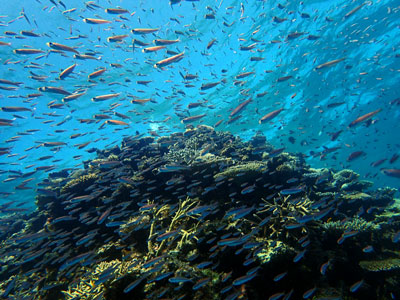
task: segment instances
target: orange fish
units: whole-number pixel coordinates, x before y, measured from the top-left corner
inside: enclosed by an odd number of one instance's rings
[[[123,40],[125,38],[129,36],[127,35],[119,35],[115,36],[112,36],[107,38],[107,41],[110,42],[119,42]]]
[[[71,47],[61,44],[57,43],[49,42],[47,43],[46,43],[50,48],[58,50],[65,51],[73,52],[77,54],[79,54],[79,52],[75,49]]]
[[[201,114],[203,115],[197,115],[188,117],[181,120],[181,121],[183,124],[195,121],[204,117],[205,116],[207,115],[205,114]]]
[[[164,46],[156,46],[152,47],[149,47],[142,49],[142,52],[145,53],[158,51],[167,48]]]
[[[76,99],[84,95],[86,93],[84,92],[82,93],[78,93],[72,94],[67,96],[62,99],[62,102],[68,102]]]
[[[155,32],[159,30],[159,28],[136,28],[131,30],[131,32],[134,34],[147,34]]]
[[[143,104],[148,102],[151,101],[151,98],[147,98],[145,99],[135,99],[131,100],[131,103],[134,104]]]
[[[261,124],[270,120],[277,116],[280,112],[284,110],[282,107],[281,109],[275,110],[265,115],[259,120],[259,124]]]
[[[119,8],[108,8],[104,10],[106,11],[104,12],[111,14],[120,14],[129,13],[129,11],[125,9]]]
[[[23,49],[15,49],[12,51],[16,54],[36,54],[43,53],[45,52],[39,49],[25,48]]]
[[[95,78],[103,74],[106,70],[106,68],[105,68],[98,70],[89,74],[88,76],[88,80],[89,79]]]
[[[358,124],[371,118],[382,110],[383,109],[379,109],[372,112],[366,114],[358,118],[351,122],[351,123],[347,126],[352,127]]]
[[[184,56],[184,52],[178,54],[167,58],[160,61],[155,64],[154,65],[155,68],[160,68],[168,65],[172,63],[180,61],[183,57]]]
[[[123,121],[117,120],[109,120],[105,121],[106,124],[115,125],[125,125],[129,126],[129,124]]]
[[[93,102],[97,102],[106,100],[114,98],[120,95],[120,93],[115,93],[113,94],[108,94],[104,95],[96,96],[91,99]]]
[[[59,76],[59,79],[63,80],[65,78],[71,74],[76,66],[76,64],[74,64],[72,65],[61,72]]]
[[[86,18],[82,20],[85,21],[83,22],[90,24],[107,24],[112,22],[104,19],[102,19]]]
[[[328,67],[335,65],[340,62],[344,60],[345,60],[345,58],[341,58],[339,59],[333,60],[319,65],[315,67],[315,70],[317,70]]]
[[[153,40],[153,42],[154,44],[159,46],[160,45],[168,45],[173,44],[181,41],[179,39],[173,40],[157,39]]]

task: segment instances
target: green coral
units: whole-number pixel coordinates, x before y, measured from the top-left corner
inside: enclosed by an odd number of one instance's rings
[[[369,222],[362,218],[356,217],[349,220],[344,221],[346,222],[339,221],[331,222],[327,222],[323,224],[322,225],[323,228],[327,230],[340,231],[356,231],[363,232],[376,231],[380,229],[380,226],[372,222]]]
[[[295,250],[282,242],[278,240],[266,240],[264,244],[264,246],[262,250],[256,255],[261,264],[266,264],[272,261],[273,260],[285,255],[289,252],[293,252]]]
[[[70,189],[82,190],[88,187],[95,182],[98,177],[99,176],[95,173],[88,173],[90,174],[83,175],[69,181],[62,187],[61,192],[61,193],[65,193],[69,192]]]
[[[381,260],[361,261],[359,263],[360,267],[365,270],[373,272],[386,271],[394,270],[396,269],[400,269],[400,259],[398,258],[389,258],[387,259]]]

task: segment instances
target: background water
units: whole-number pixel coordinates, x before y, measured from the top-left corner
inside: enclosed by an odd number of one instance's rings
[[[400,160],[390,164],[389,159],[399,151],[400,77],[400,22],[398,1],[214,1],[186,1],[173,5],[165,1],[64,1],[65,9],[58,0],[2,1],[0,41],[11,45],[0,46],[0,78],[23,83],[15,91],[1,90],[0,107],[17,106],[31,108],[32,112],[0,112],[0,119],[14,119],[12,126],[0,126],[0,147],[9,148],[0,156],[1,170],[0,181],[1,203],[16,201],[13,207],[34,208],[35,185],[48,176],[44,170],[29,176],[22,176],[40,166],[54,166],[55,170],[83,167],[82,161],[96,157],[89,149],[119,145],[124,136],[155,132],[162,135],[186,129],[181,118],[195,115],[206,114],[198,123],[213,125],[222,120],[217,130],[228,130],[246,140],[261,131],[276,148],[285,147],[286,151],[303,153],[312,167],[351,168],[379,187],[386,186],[399,187],[399,180],[380,173],[380,168],[400,168]],[[171,55],[164,50],[153,53],[143,53],[140,48],[132,48],[132,38],[150,43],[156,38],[181,40],[165,49],[185,53],[184,59],[161,70],[153,67],[154,63]],[[61,103],[62,95],[46,93],[36,99],[27,97],[42,86],[56,86],[72,92],[85,87],[87,94],[57,109],[48,108],[49,102]],[[129,126],[101,126],[104,120],[90,124],[81,123],[79,119],[93,119],[94,114],[107,114],[114,119],[122,120],[114,115],[114,111],[130,116]],[[76,60],[71,52],[49,53],[48,41],[75,47],[81,53],[95,52],[99,60]],[[351,128],[347,126],[358,117],[381,108],[369,124],[365,122]],[[13,49],[30,47],[46,51],[45,56],[14,54]],[[249,98],[253,99],[240,113],[238,120],[227,124],[232,110]],[[134,35],[129,30],[142,27],[161,28],[156,34]],[[90,101],[92,97],[109,93],[121,93],[120,97],[97,103]],[[118,6],[128,9],[130,13],[121,16],[107,14],[104,9]],[[281,108],[285,109],[269,122],[259,124],[258,120],[267,113]],[[59,72],[76,62],[75,72],[64,80],[58,80]],[[82,18],[105,18],[113,23],[101,25],[86,24]],[[102,67],[107,69],[103,75],[88,83],[87,75]],[[108,43],[107,36],[129,34],[123,43]],[[340,58],[346,59],[328,68],[314,70],[317,65]],[[255,72],[240,83],[235,85],[235,76],[244,72]],[[361,158],[348,162],[347,157],[354,151],[366,152]],[[132,97],[153,99],[144,105],[131,104]],[[215,87],[204,91],[199,90],[203,83],[223,81]],[[64,146],[51,148],[40,146],[44,142],[66,142]],[[32,30],[42,36],[30,37],[21,35],[20,30]],[[197,74],[198,78],[189,82],[184,81],[181,74]],[[188,110],[188,103],[203,101],[202,106]],[[333,147],[340,147],[322,158],[320,152]],[[34,74],[48,77],[42,82],[29,78]],[[288,34],[302,31],[302,36],[288,40]],[[241,51],[239,47],[255,44],[253,51]],[[346,18],[346,14],[363,3],[363,8]],[[331,133],[341,131],[337,140],[331,141]],[[273,16],[288,19],[281,23],[273,22]],[[277,82],[278,77],[294,76],[287,81]],[[31,178],[22,190],[17,188],[23,181]],[[370,164],[385,158],[384,163],[374,167]],[[138,80],[151,80],[147,85],[136,84]],[[216,42],[209,50],[206,45],[214,38]],[[122,68],[113,68],[110,63],[122,64]],[[251,61],[251,57],[263,57],[262,61]],[[216,19],[206,19],[205,14],[213,14]],[[78,145],[90,142],[84,149],[78,149]],[[316,40],[308,39],[309,34],[319,36]],[[62,11],[73,8],[77,9],[69,14]],[[6,31],[17,32],[15,36],[6,35]],[[335,107],[327,106],[334,103],[343,103]],[[79,133],[79,138],[70,137]]]

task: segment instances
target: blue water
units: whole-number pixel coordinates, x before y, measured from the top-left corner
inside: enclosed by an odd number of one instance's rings
[[[279,6],[277,1],[186,1],[173,5],[165,1],[64,1],[65,9],[58,0],[14,1],[2,2],[0,41],[11,44],[0,46],[0,78],[22,83],[14,90],[1,90],[0,107],[15,106],[29,108],[32,112],[0,112],[0,119],[13,120],[12,126],[0,126],[0,147],[6,148],[0,158],[0,187],[2,203],[13,201],[22,208],[33,209],[36,185],[49,175],[43,170],[26,177],[22,176],[40,166],[53,166],[55,170],[84,167],[82,162],[96,156],[89,149],[111,147],[119,144],[124,136],[155,133],[161,136],[185,130],[184,117],[206,114],[192,125],[205,124],[212,126],[223,120],[216,130],[227,130],[247,140],[260,131],[276,148],[285,147],[286,151],[303,153],[311,166],[336,169],[351,168],[360,174],[361,178],[373,181],[375,187],[399,187],[399,179],[383,175],[381,168],[400,168],[400,160],[390,164],[389,159],[399,151],[400,78],[399,7],[397,1],[281,1]],[[87,94],[56,109],[48,107],[49,102],[62,103],[63,95],[46,93],[37,98],[28,98],[29,94],[38,93],[38,88],[46,86],[60,87],[72,93],[84,88]],[[154,53],[142,53],[142,47],[131,47],[133,38],[152,44],[153,39],[179,39],[179,42]],[[73,47],[82,54],[92,52],[99,60],[76,60],[73,52],[49,53],[48,41]],[[104,119],[91,124],[81,123],[79,119],[93,119],[94,114],[107,114],[113,119],[128,122],[129,126],[102,126]],[[156,62],[171,56],[166,51],[184,52],[184,58],[161,69],[152,67]],[[251,98],[251,102],[241,111],[236,121],[228,123],[230,113],[242,102]],[[44,50],[44,54],[24,55],[12,53],[14,49],[28,47]],[[382,109],[369,120],[350,128],[349,124],[359,117],[378,109]],[[285,110],[268,122],[259,125],[260,117],[280,108]],[[110,93],[120,93],[119,97],[101,102],[92,102],[90,98]],[[155,34],[135,35],[130,32],[135,28],[160,28]],[[105,13],[105,8],[126,8],[130,12],[119,16]],[[83,18],[99,18],[109,20],[109,24],[93,25],[83,22]],[[63,80],[58,79],[60,72],[75,63],[74,73]],[[107,68],[105,73],[89,82],[87,75],[100,68]],[[107,36],[128,35],[121,43],[108,43]],[[332,66],[316,70],[318,65],[341,58],[346,58]],[[142,105],[129,103],[134,97],[153,99]],[[347,162],[350,153],[362,150],[366,155]],[[220,81],[216,87],[202,91],[201,84]],[[65,142],[61,147],[43,147],[43,142]],[[33,31],[41,37],[30,37],[19,34],[21,30]],[[197,80],[185,81],[181,76],[189,73],[198,75]],[[235,76],[244,72],[255,72],[249,76],[236,81]],[[333,147],[340,148],[322,157],[320,152]],[[241,51],[240,46],[255,44],[252,51]],[[187,105],[194,102],[205,102],[200,106],[188,110]],[[363,3],[362,7],[348,18],[344,15]],[[47,76],[42,82],[29,78],[34,75]],[[331,133],[343,130],[335,141],[331,141]],[[302,32],[298,38],[287,39],[292,32]],[[116,117],[114,111],[129,116],[129,120]],[[273,16],[288,19],[281,23],[273,22]],[[283,76],[293,76],[286,81],[276,82]],[[146,85],[137,84],[138,80],[152,81]],[[370,166],[381,159],[387,159],[378,166]],[[213,14],[216,19],[206,19],[205,14]],[[206,45],[214,39],[215,43],[209,50]],[[251,61],[251,57],[262,57],[262,61]],[[320,36],[315,40],[307,39],[309,35]],[[110,63],[121,64],[121,68],[111,67]],[[25,180],[30,180],[22,188],[17,188]],[[343,103],[335,107],[327,107],[333,103]],[[62,12],[73,8],[77,10],[68,13]],[[77,146],[88,142],[82,150]],[[14,87],[1,83],[0,87]],[[18,33],[9,36],[6,31]],[[79,138],[70,137],[79,133]]]

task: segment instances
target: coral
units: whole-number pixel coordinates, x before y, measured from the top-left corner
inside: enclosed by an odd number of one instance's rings
[[[71,191],[69,190],[76,190],[74,191],[80,190],[78,191],[83,190],[88,187],[95,182],[98,177],[99,176],[95,173],[88,173],[90,174],[83,175],[69,181],[61,188],[61,193],[66,193]]]
[[[359,263],[360,267],[365,270],[373,272],[387,271],[396,270],[400,269],[400,259],[398,258],[390,258],[382,260],[361,261]]]
[[[291,247],[278,240],[279,241],[273,240],[266,240],[264,245],[262,249],[256,256],[260,262],[260,264],[267,264],[274,260],[286,255],[289,253],[293,253],[294,249]]]
[[[246,177],[254,177],[255,175],[259,175],[263,173],[264,171],[268,169],[267,164],[262,162],[247,162],[249,163],[231,166],[226,169],[222,172],[215,174],[214,177],[217,181],[218,178],[231,177],[235,177],[239,175],[237,174],[246,174],[245,178]]]
[[[367,232],[376,231],[380,230],[380,225],[378,225],[372,222],[369,222],[362,218],[356,217],[351,219],[344,222],[340,221],[330,222],[326,222],[322,224],[322,228],[332,231],[352,231]]]
[[[359,174],[358,174],[353,171],[349,169],[345,169],[338,172],[333,175],[333,186],[340,188],[345,184],[349,184],[350,182],[358,180],[359,176]]]

